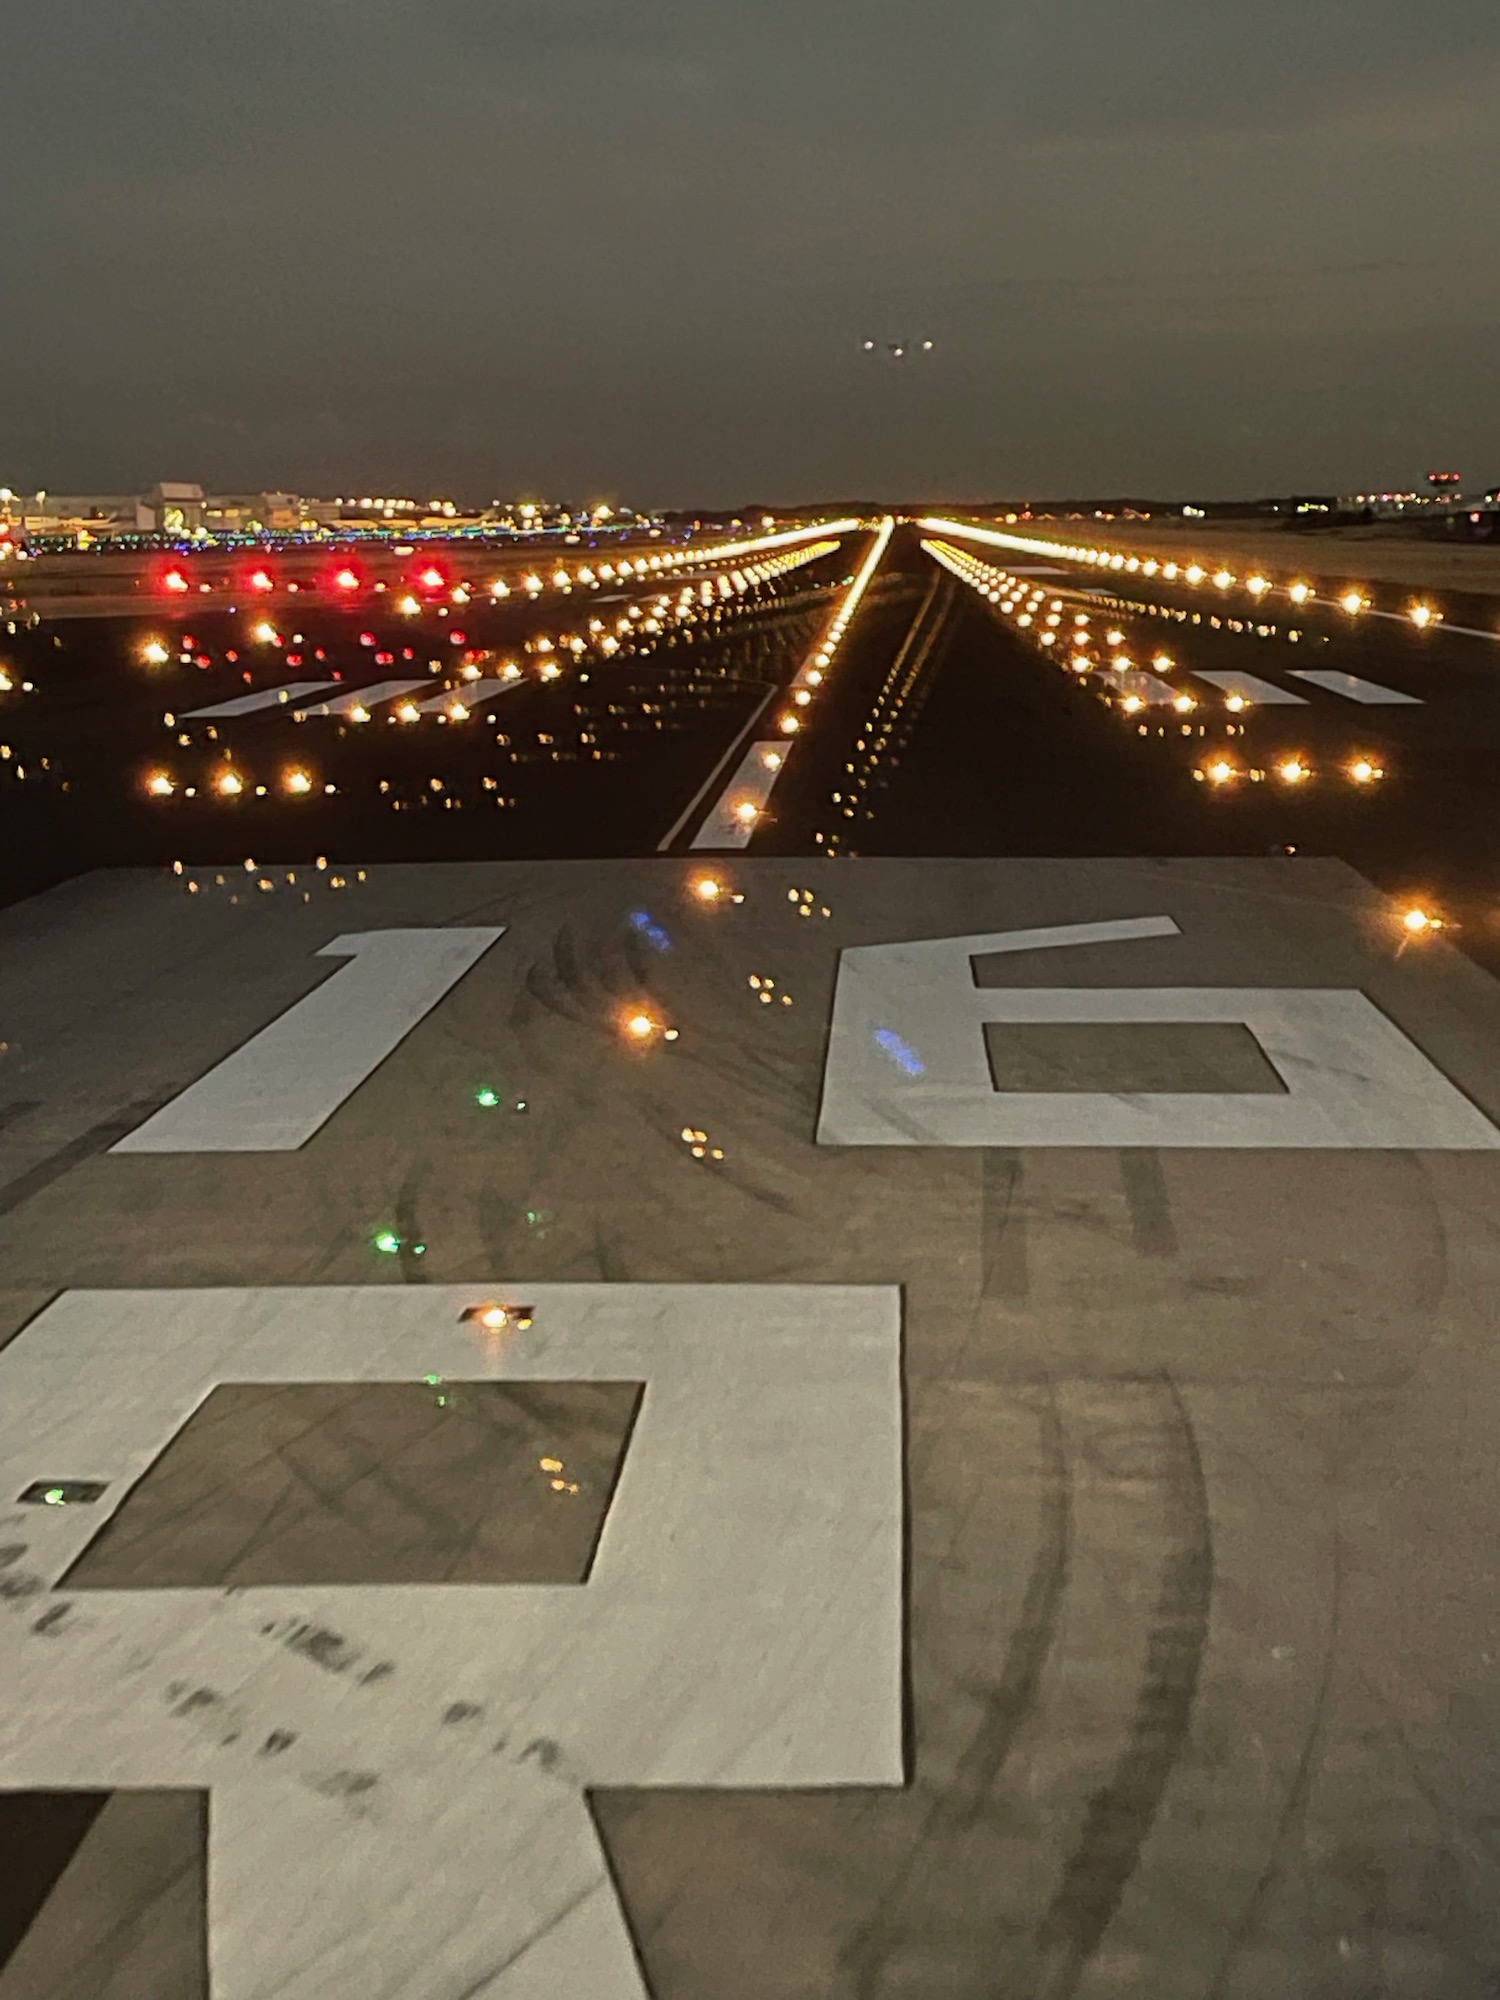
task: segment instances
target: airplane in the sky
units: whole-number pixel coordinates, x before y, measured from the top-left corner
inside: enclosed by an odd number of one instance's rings
[[[931,353],[936,344],[931,338],[915,342],[907,340],[879,342],[867,337],[862,344],[862,351],[870,355],[883,351],[890,359],[899,361],[918,354]]]

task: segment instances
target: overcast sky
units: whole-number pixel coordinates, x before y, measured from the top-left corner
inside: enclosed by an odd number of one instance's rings
[[[4,201],[0,205],[0,483],[72,492],[196,478],[212,486],[501,494],[530,490],[655,502],[1143,491],[1220,495],[1405,482],[1446,461],[1488,486],[1500,476],[1500,0],[521,0],[0,0]],[[861,341],[935,340],[920,363],[869,359]]]

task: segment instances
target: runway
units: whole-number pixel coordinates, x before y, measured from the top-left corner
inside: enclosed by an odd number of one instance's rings
[[[1500,1158],[1500,1005],[1489,771],[1500,742],[1489,641],[1098,570],[878,516],[748,566],[716,558],[599,611],[602,592],[468,615],[328,613],[254,653],[241,613],[142,660],[162,621],[53,621],[11,635],[4,695],[6,869],[0,1143],[0,1836],[16,1858],[0,1927],[0,2000],[504,2000],[952,2000],[952,1996],[1485,2000],[1500,1969],[1493,1199]]]

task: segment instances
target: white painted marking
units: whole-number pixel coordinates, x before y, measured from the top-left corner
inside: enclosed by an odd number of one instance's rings
[[[1292,675],[1324,690],[1363,705],[1423,705],[1420,699],[1346,673],[1328,669],[1290,669]]]
[[[397,929],[342,935],[320,949],[318,957],[350,957],[352,964],[309,994],[110,1149],[111,1153],[251,1152],[296,1150],[306,1143],[501,935],[503,927]]]
[[[902,1784],[903,1527],[899,1293],[894,1287],[508,1284],[492,1277],[484,1285],[66,1292],[0,1352],[0,1481],[11,1494],[60,1465],[84,1467],[112,1484],[97,1508],[28,1510],[27,1552],[6,1579],[44,1586],[0,1625],[0,1682],[17,1725],[0,1736],[0,1783],[8,1787],[202,1786],[210,1790],[209,1919],[215,1994],[230,2000],[368,2000],[470,1994],[490,2000],[644,2000],[644,1990],[584,1798],[596,1786],[831,1789]],[[469,1380],[644,1380],[646,1392],[587,1585],[158,1589],[73,1592],[67,1645],[39,1643],[30,1630],[56,1582],[216,1383],[414,1381],[436,1375],[462,1395]],[[535,1307],[534,1328],[488,1360],[459,1315],[490,1297],[523,1294]],[[444,1729],[445,1706],[472,1703],[473,1720]],[[321,1632],[325,1653],[294,1641]]]
[[[1500,1150],[1500,1132],[1365,994],[1352,990],[1166,988],[980,989],[973,980],[973,957],[1067,942],[1099,941],[1103,927],[1079,926],[1072,931],[970,936],[849,949],[841,954],[818,1133],[818,1143],[833,1145],[1028,1146]],[[1248,1027],[1287,1087],[1287,1094],[1105,1093],[1000,1093],[992,1087],[982,1029],[988,1023],[1231,1023]]]
[[[657,845],[657,853],[668,851],[691,820],[704,800],[719,782],[746,740],[752,736],[764,713],[780,690],[773,685],[765,690],[764,696],[703,782]]]
[[[1307,705],[1305,697],[1253,674],[1231,670],[1194,670],[1195,677],[1220,689],[1227,695],[1238,696],[1257,707]]]
[[[343,716],[360,707],[369,708],[430,684],[429,680],[406,679],[378,682],[364,687],[351,689],[329,700],[298,711],[300,716]]]
[[[724,790],[689,844],[692,851],[715,849],[744,849],[759,825],[759,815],[768,802],[790,747],[786,738],[758,741],[746,752]],[[754,806],[757,811],[749,817],[740,816],[739,807]],[[773,765],[766,760],[773,757],[778,761]]]
[[[442,693],[418,704],[420,713],[427,714],[450,711],[456,704],[468,709],[483,705],[501,694],[513,691],[526,683],[522,675],[511,679],[482,679]]]
[[[183,720],[238,716],[286,704],[302,696],[338,685],[336,681],[328,680],[300,681],[274,688],[267,688],[212,705],[183,712]]]
[[[1123,697],[1133,697],[1149,706],[1172,705],[1179,697],[1181,690],[1159,675],[1139,670],[1109,670],[1101,677]]]

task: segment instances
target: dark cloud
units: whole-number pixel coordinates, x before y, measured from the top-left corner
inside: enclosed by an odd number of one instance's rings
[[[237,0],[237,5],[0,0],[7,111],[0,258],[7,282],[0,480],[86,486],[157,478],[558,488],[729,498],[746,490],[971,490],[1025,483],[1128,484],[1128,460],[1205,489],[1409,476],[1408,452],[1473,459],[1500,397],[1467,363],[1437,393],[1432,357],[1499,324],[1500,12],[1492,0],[1240,0],[1231,8],[1183,0],[546,0]],[[864,333],[941,337],[934,365],[912,380],[863,365]],[[1200,388],[1239,383],[1238,414]]]

